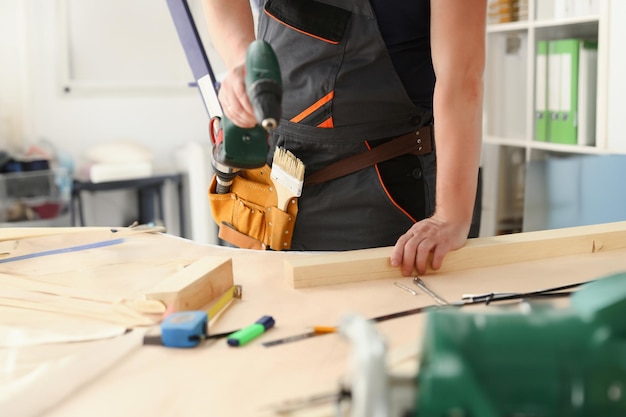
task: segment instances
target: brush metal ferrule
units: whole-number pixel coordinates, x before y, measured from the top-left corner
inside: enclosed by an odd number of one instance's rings
[[[274,164],[272,165],[271,176],[272,182],[281,184],[287,188],[292,192],[294,197],[299,197],[302,192],[303,184],[302,180],[299,180],[285,171],[281,166]]]

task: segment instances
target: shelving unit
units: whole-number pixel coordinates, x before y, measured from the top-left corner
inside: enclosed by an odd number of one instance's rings
[[[528,0],[528,20],[505,23],[490,24],[487,29],[487,58],[485,76],[485,87],[482,166],[485,180],[483,184],[483,206],[481,235],[485,236],[531,230],[542,223],[523,218],[538,214],[528,211],[529,192],[543,179],[534,172],[530,176],[527,170],[536,168],[541,162],[557,158],[572,158],[588,155],[626,154],[626,136],[619,122],[626,107],[626,85],[622,74],[626,73],[626,58],[622,52],[626,34],[626,3],[622,0],[597,0],[596,11],[584,15],[556,17],[555,3],[574,2],[578,0]],[[592,39],[598,42],[598,64],[596,107],[595,146],[568,145],[535,140],[535,94],[537,42],[568,38]],[[539,212],[539,217],[548,215]],[[626,206],[623,214],[626,220]],[[541,192],[551,192],[543,188]]]
[[[41,227],[52,226],[69,226],[69,204],[71,185],[71,179],[66,170],[58,168],[23,172],[0,173],[0,227],[26,227],[37,226]]]

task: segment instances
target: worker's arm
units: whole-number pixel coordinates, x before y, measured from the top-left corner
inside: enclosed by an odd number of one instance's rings
[[[255,38],[253,17],[249,0],[203,0],[203,5],[210,37],[213,44],[229,71],[221,81],[221,87],[219,93],[219,99],[225,115],[237,125],[245,128],[252,127],[256,124],[253,110],[245,90],[244,80],[245,72],[245,57],[248,46]]]
[[[436,79],[434,95],[434,116],[437,159],[437,177],[435,213],[432,217],[416,223],[398,239],[391,256],[391,265],[401,265],[403,275],[410,275],[414,266],[420,274],[425,272],[429,256],[432,252],[432,269],[439,269],[446,253],[464,246],[470,229],[476,194],[482,135],[481,125],[484,63],[485,59],[485,34],[486,0],[433,0],[431,4],[431,50]]]

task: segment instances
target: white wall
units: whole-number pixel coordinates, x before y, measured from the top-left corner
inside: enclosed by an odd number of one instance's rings
[[[607,113],[607,148],[615,152],[626,153],[626,142],[623,124],[626,100],[624,97],[626,90],[626,56],[625,52],[626,32],[626,26],[623,19],[626,15],[626,2],[614,0],[610,4],[609,41],[608,66],[607,71],[609,86],[606,105]]]
[[[155,155],[156,169],[171,169],[175,162],[174,153],[191,142],[208,143],[207,127],[208,119],[198,90],[184,87],[193,78],[189,69],[187,79],[181,79],[181,88],[176,92],[165,92],[160,90],[137,92],[116,89],[88,94],[62,94],[62,86],[60,36],[60,6],[64,2],[57,0],[1,0],[0,6],[0,148],[3,144],[1,135],[7,137],[15,144],[25,147],[43,140],[49,141],[58,150],[69,154],[78,165],[84,152],[92,146],[120,139],[129,139],[149,147]],[[124,225],[134,214],[135,202],[133,193],[115,192],[96,194],[86,205],[86,219],[89,225]],[[159,11],[145,15],[159,16],[158,23],[163,36],[169,36],[178,44],[177,35],[164,0],[151,1]],[[134,34],[112,31],[118,43],[125,44]],[[171,215],[165,219],[177,224],[176,204],[172,203],[165,208]],[[179,60],[188,69],[182,47],[166,59]],[[147,51],[152,56],[161,52],[158,43],[146,43]],[[155,25],[137,18],[137,31],[142,30],[142,25]],[[114,70],[127,62],[106,62]],[[113,18],[109,25],[116,27]],[[168,192],[168,199],[174,196]]]
[[[26,66],[24,48],[25,38],[24,18],[20,0],[2,0],[0,4],[0,149],[17,149],[21,144],[23,121],[23,93],[25,81],[24,72]]]

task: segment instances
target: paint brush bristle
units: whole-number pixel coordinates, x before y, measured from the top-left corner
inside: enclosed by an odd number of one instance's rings
[[[276,147],[272,164],[271,177],[278,194],[278,207],[282,210],[286,210],[288,204],[293,197],[298,197],[301,195],[305,170],[305,166],[302,161],[295,156],[292,152],[280,147]]]

